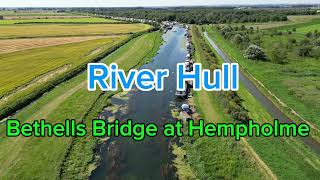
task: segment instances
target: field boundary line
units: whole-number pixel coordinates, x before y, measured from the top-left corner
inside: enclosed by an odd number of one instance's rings
[[[246,139],[247,138],[243,138],[241,141],[241,142],[244,146],[248,152],[251,156],[252,157],[257,161],[261,169],[263,169],[266,175],[268,175],[270,176],[266,178],[268,179],[270,178],[274,180],[275,180],[279,179],[277,177],[269,167],[260,157],[249,144]]]

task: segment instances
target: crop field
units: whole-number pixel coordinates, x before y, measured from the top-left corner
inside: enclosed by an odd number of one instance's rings
[[[118,37],[109,37],[101,39],[77,43],[63,45],[51,47],[40,48],[7,54],[0,55],[0,62],[3,69],[1,70],[0,75],[0,81],[2,85],[0,91],[0,96],[2,96],[6,93],[30,81],[35,77],[46,74],[48,72],[63,66],[69,64],[71,69],[83,63],[87,63],[94,55],[101,53],[101,51],[109,48],[113,46],[126,38],[126,36],[120,36]],[[34,67],[37,67],[37,70],[35,71]]]
[[[19,17],[19,20],[0,20],[0,24],[2,23],[0,30],[0,61],[3,67],[0,82],[6,85],[0,87],[0,108],[1,106],[0,115],[1,119],[6,114],[15,110],[19,107],[23,107],[25,102],[29,102],[39,94],[43,93],[50,88],[50,84],[57,83],[83,68],[85,64],[98,58],[111,51],[128,40],[130,34],[141,32],[148,30],[152,26],[144,24],[111,24],[118,21],[108,19],[91,17],[79,14],[59,13],[52,11],[23,11],[19,12],[11,11],[0,11],[3,16],[11,18]],[[9,72],[14,73],[8,78]],[[77,16],[77,18],[72,18],[72,16]],[[33,69],[37,66],[37,70]],[[17,69],[22,68],[18,72]]]
[[[17,24],[39,23],[112,23],[121,22],[116,20],[103,18],[92,18],[74,17],[64,16],[60,16],[61,18],[56,17],[58,16],[53,16],[50,18],[41,18],[34,16],[28,16],[27,15],[28,19],[10,19],[0,20],[0,25]]]
[[[0,39],[17,38],[39,37],[72,36],[78,36],[99,35],[104,35],[123,34],[139,32],[144,31],[150,28],[150,25],[142,24],[80,24],[34,24],[30,25],[5,25],[1,26],[0,31]]]
[[[73,43],[91,40],[107,38],[107,36],[77,36],[75,37],[61,37],[41,38],[30,38],[14,39],[10,39],[0,40],[0,54],[9,53],[19,51],[36,48],[53,46],[65,44]],[[112,36],[108,36],[108,38],[112,38]]]
[[[1,174],[0,179],[4,178],[11,179],[27,178],[44,179],[56,179],[60,177],[67,179],[87,179],[91,171],[89,167],[92,162],[95,144],[97,140],[91,137],[83,138],[31,138],[6,138],[4,129],[6,125],[2,124],[0,127],[0,145],[7,148],[1,148],[0,153],[0,162],[2,165],[0,169]],[[86,88],[86,74],[85,72],[63,83],[39,99],[34,103],[22,110],[14,116],[24,122],[30,122],[38,118],[46,117],[47,122],[56,123],[65,121],[65,117],[72,117],[79,121],[82,120],[88,120],[87,124],[90,128],[90,120],[96,117],[97,113],[107,105],[107,99],[113,93],[111,92],[104,94],[100,91],[88,92]],[[155,55],[161,43],[160,32],[153,32],[135,38],[101,61],[108,64],[112,62],[118,63],[119,67],[127,71],[131,68],[136,68],[148,61]],[[66,156],[67,152],[70,155]]]
[[[88,16],[80,15],[57,15],[53,16],[4,16],[4,20],[28,20],[35,19],[33,20],[44,19],[68,19],[85,18],[89,18]]]
[[[1,12],[0,10],[0,15],[5,16],[71,16],[76,15],[71,13],[65,12],[47,11],[43,10],[38,10],[40,11],[34,10],[30,11],[24,10],[2,10]]]

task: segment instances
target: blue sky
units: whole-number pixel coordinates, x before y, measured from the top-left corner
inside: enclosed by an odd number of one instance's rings
[[[149,6],[172,6],[195,5],[220,5],[243,4],[266,4],[273,3],[271,4],[288,3],[292,4],[303,3],[320,3],[320,0],[267,0],[269,1],[263,0],[0,0],[0,7],[116,7]]]

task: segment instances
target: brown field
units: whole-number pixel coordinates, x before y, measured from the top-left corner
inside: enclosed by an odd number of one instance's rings
[[[320,15],[302,15],[298,16],[288,16],[288,20],[294,22],[305,22],[310,21],[315,19],[319,19],[320,17]]]
[[[26,24],[20,25],[2,25],[0,29],[0,39],[19,38],[39,37],[72,36],[80,36],[103,35],[122,34],[133,33],[143,31],[149,29],[151,25],[141,24],[48,24],[32,24],[24,25]]]
[[[8,53],[25,50],[36,48],[53,46],[71,43],[79,42],[97,39],[106,38],[106,36],[80,36],[78,37],[62,37],[42,38],[34,38],[14,39],[10,39],[0,40],[0,54]],[[109,36],[107,37],[111,37],[113,36]]]
[[[88,16],[82,16],[78,15],[76,16],[4,16],[4,19],[7,20],[12,20],[27,19],[64,19],[69,18],[67,19],[74,18],[88,18]]]

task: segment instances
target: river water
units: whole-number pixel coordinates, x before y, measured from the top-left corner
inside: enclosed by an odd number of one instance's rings
[[[157,124],[160,130],[161,125],[173,119],[171,115],[171,106],[180,106],[182,102],[178,102],[175,98],[176,80],[176,64],[184,61],[187,54],[185,45],[186,40],[185,35],[186,29],[175,26],[172,30],[163,35],[164,42],[157,54],[151,62],[141,67],[141,69],[149,69],[153,71],[157,69],[169,69],[170,75],[165,81],[165,87],[164,91],[158,92],[154,91],[146,92],[135,90],[130,91],[126,96],[129,99],[121,99],[115,97],[111,99],[112,103],[119,106],[119,111],[113,113],[116,118],[122,120],[131,119],[135,122],[153,123]],[[159,135],[157,137],[151,138],[147,138],[139,142],[132,140],[132,138],[113,138],[100,147],[101,163],[99,167],[94,171],[90,179],[151,179],[155,180],[160,179],[173,179],[174,174],[170,164],[172,158],[169,148],[169,139]],[[106,117],[110,116],[111,111],[104,111]]]

